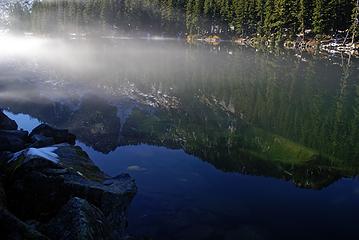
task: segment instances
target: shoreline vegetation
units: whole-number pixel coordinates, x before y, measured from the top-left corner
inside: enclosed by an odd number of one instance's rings
[[[41,35],[58,35],[71,33],[79,35],[112,35],[117,34],[121,36],[152,36],[173,37],[184,39],[189,43],[200,41],[216,45],[222,41],[230,41],[240,45],[247,45],[256,48],[271,48],[275,47],[291,49],[324,50],[331,53],[344,53],[359,56],[359,0],[340,1],[336,0],[201,0],[158,0],[154,1],[146,0],[93,0],[85,1],[63,0],[43,1],[35,0],[31,3],[22,1],[7,6],[8,14],[6,25],[15,32],[30,32]]]
[[[213,45],[218,45],[222,42],[230,42],[240,46],[247,46],[251,47],[255,49],[268,49],[281,48],[289,50],[297,50],[306,51],[310,53],[314,53],[318,50],[333,54],[342,54],[344,53],[351,56],[359,57],[359,42],[347,43],[340,41],[343,39],[334,39],[329,36],[324,36],[320,39],[312,38],[292,40],[288,40],[277,43],[274,42],[269,39],[261,37],[242,37],[234,38],[230,40],[222,40],[219,36],[215,35],[211,36],[206,36],[190,35],[186,37],[186,42],[190,44],[194,44],[197,42],[202,42]]]

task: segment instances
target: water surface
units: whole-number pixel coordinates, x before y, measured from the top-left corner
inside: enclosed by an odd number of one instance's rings
[[[129,231],[136,234],[151,236],[155,239],[358,239],[359,183],[356,177],[359,167],[359,61],[347,56],[315,55],[292,52],[263,52],[227,44],[218,46],[196,45],[189,46],[180,41],[127,41],[114,39],[86,40],[33,39],[17,39],[17,44],[23,44],[20,52],[4,47],[0,54],[0,106],[25,129],[30,130],[41,121],[60,128],[66,128],[78,136],[78,142],[104,172],[114,176],[122,172],[128,172],[136,178],[139,190],[129,211]]]

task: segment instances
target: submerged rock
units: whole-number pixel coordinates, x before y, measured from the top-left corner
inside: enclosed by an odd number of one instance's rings
[[[18,128],[18,126],[16,122],[8,117],[1,111],[0,112],[0,130],[17,130]]]
[[[67,202],[58,213],[54,219],[52,220],[43,228],[45,233],[52,239],[63,240],[104,240],[111,239],[109,226],[102,212],[96,207],[85,200],[80,198],[74,197]]]
[[[64,143],[68,143],[74,145],[76,140],[76,136],[72,134],[67,130],[63,129],[57,129],[53,128],[46,124],[42,124],[37,127],[30,133],[30,137],[35,140],[39,138],[40,137],[36,137],[36,135],[41,135],[48,138],[52,138],[55,144]]]

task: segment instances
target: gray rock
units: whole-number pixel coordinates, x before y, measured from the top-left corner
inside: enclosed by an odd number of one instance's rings
[[[0,208],[0,227],[1,239],[14,240],[20,240],[24,239],[29,240],[48,240],[48,238],[29,225],[20,220],[6,209],[2,208],[1,210]]]
[[[93,180],[102,181],[106,176],[93,162],[89,157],[88,154],[79,147],[66,144],[60,144],[54,152],[59,156],[59,163],[63,166],[67,168],[72,169],[80,174],[86,178]]]
[[[28,131],[20,130],[0,130],[0,134],[3,135],[10,135],[21,139],[25,141],[29,140],[28,139],[29,134]]]
[[[27,143],[28,133],[27,131],[17,130],[0,130],[0,151],[5,151],[16,152],[21,150],[25,148]]]
[[[75,197],[75,198],[70,199],[66,205],[62,207],[58,214],[44,227],[44,231],[51,239],[64,240],[104,240],[111,239],[110,234],[110,229],[102,212],[96,207],[85,200],[80,198]]]
[[[9,151],[3,152],[0,151],[0,172],[5,172],[8,165],[8,161],[13,157],[14,153],[8,152]]]
[[[53,140],[56,144],[63,143],[68,143],[74,145],[76,140],[76,136],[68,132],[70,131],[62,129],[57,129],[53,128],[46,124],[41,124],[33,130],[30,134],[30,136],[31,138],[36,135],[41,135],[45,137],[52,138]]]
[[[88,179],[94,180],[101,181],[107,177],[92,161],[87,154],[80,147],[67,144],[59,144],[47,147],[41,148],[28,148],[18,152],[14,154],[12,160],[7,163],[7,172],[14,172],[14,168],[18,168],[18,170],[24,170],[28,171],[48,169],[59,169],[57,168],[67,169],[71,170],[71,171]]]
[[[14,120],[12,120],[5,115],[1,110],[0,113],[0,129],[3,130],[17,130],[18,126]]]
[[[50,146],[55,144],[55,142],[53,138],[44,136],[42,135],[36,134],[32,136],[31,135],[31,140],[32,144],[29,146],[35,148],[40,148]]]
[[[9,177],[9,190],[8,195],[12,200],[9,204],[9,208],[17,215],[23,219],[35,219],[41,221],[45,221],[52,218],[62,206],[74,197],[85,199],[102,211],[112,231],[114,239],[119,239],[124,235],[124,231],[127,225],[126,216],[126,211],[136,192],[136,185],[133,179],[127,174],[123,174],[113,178],[106,177],[92,162],[87,155],[78,147],[67,145],[60,145],[51,150],[57,155],[54,156],[42,149],[28,150],[21,153],[16,153],[17,157],[12,160],[9,164],[10,172],[13,173]],[[50,156],[47,160],[46,153]]]
[[[7,201],[5,191],[3,187],[3,184],[1,180],[0,181],[0,209],[5,208],[7,204],[6,203]]]

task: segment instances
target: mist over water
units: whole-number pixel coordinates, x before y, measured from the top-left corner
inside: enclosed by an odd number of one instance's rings
[[[134,0],[0,0],[0,110],[18,123],[19,127],[29,132],[42,122],[59,129],[67,129],[77,137],[76,145],[81,147],[107,176],[116,176],[127,171],[135,180],[139,190],[128,210],[128,234],[158,240],[276,240],[359,239],[358,229],[359,219],[359,65],[356,30],[359,7],[357,1],[281,1]],[[276,46],[306,45],[305,50],[283,50]]]
[[[284,51],[279,54],[255,51],[254,49],[227,44],[216,46],[200,44],[191,46],[175,39],[146,40],[142,39],[94,38],[75,36],[64,38],[29,36],[0,35],[0,107],[7,110],[19,123],[44,122],[56,127],[68,129],[78,136],[79,143],[102,170],[111,176],[126,171],[136,178],[139,191],[129,212],[129,232],[150,236],[159,239],[357,239],[358,194],[359,144],[359,65],[357,59],[330,55],[320,56]],[[333,233],[340,233],[336,238]]]

